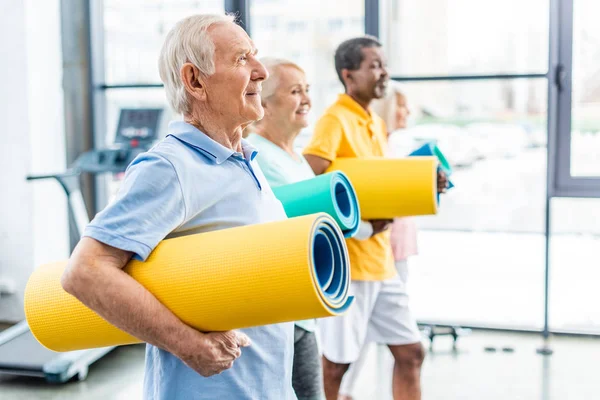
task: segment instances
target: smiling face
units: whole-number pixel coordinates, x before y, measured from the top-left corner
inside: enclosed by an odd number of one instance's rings
[[[389,76],[387,71],[385,58],[381,47],[374,46],[372,47],[365,47],[361,49],[362,55],[362,60],[358,69],[354,70],[345,70],[345,82],[348,93],[365,101],[370,101],[374,99],[379,99],[384,97],[388,86]]]
[[[252,41],[243,29],[233,22],[212,25],[208,32],[215,46],[214,59],[215,71],[209,76],[203,77],[207,105],[233,123],[238,123],[242,124],[261,119],[264,114],[260,94],[262,81],[268,77],[268,73],[265,68],[256,57],[257,52]]]
[[[273,94],[269,97],[263,100],[265,111],[265,122],[268,122],[283,132],[296,133],[300,130],[308,125],[308,114],[311,108],[311,101],[309,95],[309,87],[304,72],[293,66],[289,65],[280,65],[276,67],[277,69],[277,86]]]
[[[395,93],[396,98],[395,117],[394,122],[395,120],[395,126],[393,130],[401,129],[405,129],[407,127],[408,117],[410,114],[405,96],[399,93]]]

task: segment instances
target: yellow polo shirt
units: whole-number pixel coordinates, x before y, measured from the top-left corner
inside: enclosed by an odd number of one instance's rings
[[[369,113],[350,96],[342,94],[334,104],[327,109],[325,113],[316,124],[313,136],[303,153],[320,157],[332,161],[339,157],[360,158],[377,156],[384,157],[387,144],[387,133],[384,121],[373,112]],[[390,232],[387,230],[366,240],[347,239],[347,244],[351,265],[351,276],[352,280],[376,281],[389,279],[396,274],[390,243]]]

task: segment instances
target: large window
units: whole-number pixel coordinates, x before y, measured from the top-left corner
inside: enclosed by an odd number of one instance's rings
[[[600,58],[600,30],[594,22],[593,18],[600,9],[598,3],[592,0],[578,0],[556,2],[556,23],[559,27],[557,37],[556,54],[553,58],[556,65],[556,77],[560,84],[554,95],[557,99],[556,122],[551,128],[552,137],[557,139],[554,154],[556,158],[556,176],[552,194],[557,196],[570,197],[600,197],[600,119],[598,115],[600,108],[600,69],[597,62]]]
[[[600,32],[592,18],[600,9],[597,2],[591,0],[561,1],[553,0],[552,5],[552,22],[554,26],[550,59],[551,74],[557,83],[548,91],[553,100],[549,104],[552,110],[549,128],[549,154],[553,156],[550,172],[552,201],[550,211],[549,272],[549,329],[571,332],[599,333],[600,329],[600,314],[594,305],[598,300],[598,292],[592,283],[598,280],[597,264],[593,255],[600,243],[600,216],[598,199],[590,199],[581,197],[600,197],[600,121],[598,115],[600,100],[600,70],[596,61],[600,58]]]
[[[388,0],[382,13],[384,38],[391,72],[400,83],[412,113],[410,128],[395,134],[404,147],[409,139],[416,146],[425,141],[435,141],[448,157],[455,170],[451,178],[457,187],[442,197],[441,211],[437,216],[419,218],[419,255],[411,261],[411,282],[412,304],[419,319],[424,321],[538,329],[543,326],[544,227],[546,184],[547,80],[545,75],[548,67],[548,0],[525,2],[483,2],[475,0]]]
[[[421,224],[427,228],[449,230],[499,232],[543,233],[546,165],[546,103],[547,83],[545,79],[522,80],[460,81],[442,82],[405,82],[401,87],[407,97],[411,113],[411,126],[407,129],[396,133],[392,139],[410,138],[415,146],[427,141],[435,141],[448,157],[455,170],[452,180],[458,187],[443,197],[440,212],[437,216],[422,219]]]
[[[105,80],[106,84],[137,83],[155,83],[160,82],[158,73],[157,60],[165,35],[176,22],[187,16],[200,13],[224,13],[224,0],[104,0],[104,34]]]
[[[311,87],[312,110],[310,115],[313,123],[328,105],[332,104],[343,89],[336,74],[334,66],[334,51],[343,40],[364,34],[364,0],[351,0],[342,2],[313,0],[298,1],[294,0],[282,0],[275,2],[251,1],[250,16],[251,35],[262,56],[283,57],[295,62],[305,70]],[[302,146],[310,136],[310,127],[298,137],[297,145]]]
[[[552,229],[551,242],[550,321],[550,325],[553,330],[595,333],[600,332],[600,309],[596,306],[600,301],[600,292],[597,284],[600,280],[600,272],[597,253],[600,248],[600,199],[584,199],[558,198],[552,200]]]
[[[570,174],[575,177],[600,177],[600,26],[597,22],[597,17],[600,13],[600,2],[593,0],[577,0],[574,4],[573,49],[572,111],[571,132],[571,151]]]
[[[224,0],[103,0],[104,4],[103,14],[104,58],[104,85],[108,86],[105,98],[105,125],[106,131],[101,134],[106,145],[112,143],[117,124],[120,108],[134,107],[163,108],[165,112],[164,121],[177,117],[168,107],[162,88],[149,88],[143,86],[148,84],[155,85],[160,84],[158,69],[158,58],[163,41],[167,33],[177,21],[187,16],[200,13],[224,13]],[[130,88],[121,88],[120,85],[131,86]]]
[[[442,205],[439,215],[417,219],[421,228],[419,256],[414,258],[411,264],[413,303],[417,316],[422,320],[445,322],[457,321],[471,325],[479,324],[539,329],[542,325],[544,253],[544,213],[546,166],[546,101],[547,83],[545,79],[432,82],[407,82],[402,85],[412,111],[412,127],[394,134],[398,137],[410,138],[415,147],[422,142],[435,140],[454,166],[455,170],[451,178],[456,187],[442,197]]]
[[[382,16],[384,27],[382,37],[387,40],[391,74],[403,76],[482,74],[546,73],[548,62],[548,0],[519,0],[497,1],[465,0],[387,0],[383,5]]]

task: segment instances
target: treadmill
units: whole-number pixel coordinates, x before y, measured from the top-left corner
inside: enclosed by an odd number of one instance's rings
[[[27,176],[28,181],[54,179],[60,184],[68,199],[69,222],[71,237],[79,238],[89,221],[83,197],[81,193],[80,178],[81,173],[101,174],[106,173],[122,173],[137,155],[148,150],[157,139],[160,119],[163,109],[121,109],[115,140],[115,144],[112,148],[91,150],[82,154],[65,173]],[[0,374],[6,374],[31,377],[40,377],[51,383],[64,383],[75,377],[80,381],[86,379],[90,365],[114,349],[116,347],[107,347],[66,352],[54,352],[41,345],[32,334],[26,321],[22,321],[0,333]]]

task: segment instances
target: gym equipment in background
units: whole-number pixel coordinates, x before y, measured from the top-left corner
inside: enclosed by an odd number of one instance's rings
[[[429,350],[433,352],[434,346],[434,341],[436,337],[444,336],[448,336],[452,337],[452,347],[453,351],[458,351],[457,343],[459,338],[471,334],[471,329],[454,326],[448,326],[429,324],[419,324],[419,327],[423,335],[425,335],[429,340]]]
[[[347,177],[340,171],[320,175],[314,178],[273,188],[274,195],[281,201],[286,213],[289,218],[323,212],[329,214],[339,225],[346,238],[354,236],[360,224],[360,212],[355,191]]]
[[[391,219],[397,217],[437,214],[437,158],[422,156],[424,157],[392,158],[375,157],[371,158],[338,158],[332,162],[327,172],[338,170],[344,172],[348,177],[356,191],[360,207],[361,218],[365,220],[378,219]]]
[[[159,124],[163,109],[121,109],[113,146],[109,148],[92,150],[84,153],[76,159],[71,169],[81,172],[87,172],[95,174],[123,172],[137,155],[148,150],[157,139]]]
[[[132,260],[124,269],[185,323],[201,331],[221,331],[284,322],[339,315],[349,307],[354,298],[348,296],[350,274],[347,247],[340,228],[325,212],[279,221],[238,227],[163,240],[144,262]],[[137,343],[138,339],[116,328],[62,289],[60,280],[66,261],[40,267],[30,276],[25,293],[25,309],[27,320],[36,339],[45,346],[56,351],[65,351]]]
[[[68,171],[58,174],[36,175],[27,176],[27,180],[39,180],[54,179],[59,183],[67,196],[71,238],[79,238],[89,220],[80,185],[80,173],[85,172],[96,174],[123,172],[132,160],[139,154],[149,149],[157,138],[160,118],[163,109],[122,109],[115,138],[115,146],[107,149],[95,149],[82,154],[75,161]],[[52,383],[63,383],[76,376],[80,380],[86,379],[90,365],[115,348],[107,347],[63,353],[58,353],[41,346],[32,334],[26,321],[22,321],[0,333],[0,373],[23,376],[41,377]]]

